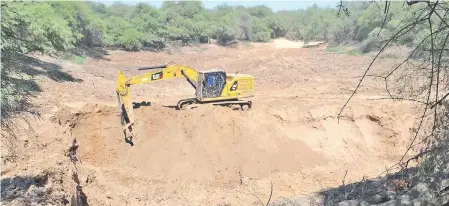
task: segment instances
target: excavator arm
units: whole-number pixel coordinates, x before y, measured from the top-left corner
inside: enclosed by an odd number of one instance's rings
[[[131,89],[129,88],[133,85],[145,84],[160,80],[167,80],[175,78],[186,78],[189,83],[196,89],[198,78],[199,73],[194,69],[187,66],[181,65],[160,65],[162,66],[139,67],[136,69],[141,70],[150,70],[157,69],[157,71],[147,73],[143,75],[137,77],[127,78],[122,71],[120,71],[117,80],[117,85],[116,89],[118,102],[118,106],[120,110],[121,116],[121,121],[125,136],[128,141],[132,141],[132,129],[134,122]]]

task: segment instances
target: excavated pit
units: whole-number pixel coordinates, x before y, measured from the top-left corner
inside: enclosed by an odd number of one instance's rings
[[[82,109],[84,113],[78,115],[73,121],[72,135],[81,142],[80,157],[90,167],[106,171],[113,177],[120,177],[134,181],[141,179],[152,182],[162,182],[173,186],[188,183],[211,185],[239,185],[245,177],[263,179],[280,173],[293,174],[306,169],[327,165],[333,162],[356,164],[361,162],[381,159],[394,160],[393,154],[406,139],[407,131],[395,130],[397,124],[409,124],[399,117],[393,118],[389,116],[388,110],[399,109],[400,105],[396,108],[377,106],[354,106],[349,108],[351,115],[341,118],[339,122],[334,116],[328,116],[326,111],[338,108],[320,105],[312,108],[299,104],[293,106],[277,103],[277,106],[261,104],[248,111],[242,111],[224,107],[205,105],[189,110],[177,110],[157,104],[135,109],[134,146],[127,144],[124,140],[117,108],[98,105]],[[367,114],[366,110],[378,112]],[[128,181],[120,183],[126,187]]]

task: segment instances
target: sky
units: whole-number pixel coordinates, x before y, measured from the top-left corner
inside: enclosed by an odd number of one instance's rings
[[[267,1],[268,0],[262,1],[251,1],[247,0],[237,1],[225,1],[221,0],[221,1],[216,0],[210,1],[211,0],[206,0],[202,2],[206,8],[210,9],[214,8],[219,5],[226,4],[230,6],[239,6],[239,5],[247,7],[259,5],[264,5],[270,8],[274,11],[285,10],[292,10],[303,9],[307,8],[311,6],[315,3],[317,6],[325,8],[327,7],[331,8],[335,8],[339,1],[335,0],[319,1],[314,1],[300,0],[292,1],[294,0],[286,1],[273,1],[275,0]],[[148,3],[148,4],[157,8],[160,8],[163,2],[164,1],[145,1],[142,0],[138,1],[120,1],[127,4],[134,5],[141,2]],[[97,2],[101,2],[107,5],[111,5],[115,0],[94,0]]]

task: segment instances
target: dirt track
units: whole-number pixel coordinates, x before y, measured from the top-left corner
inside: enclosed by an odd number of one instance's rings
[[[55,83],[43,78],[40,83],[43,91],[36,100],[45,116],[36,133],[40,142],[47,142],[46,146],[35,150],[44,151],[45,155],[34,155],[24,159],[22,165],[10,166],[16,171],[39,158],[47,159],[44,167],[59,168],[53,164],[72,136],[80,140],[81,175],[90,179],[84,189],[92,205],[226,205],[247,205],[258,204],[257,196],[264,200],[269,196],[270,181],[274,186],[273,198],[302,195],[340,184],[344,173],[348,170],[348,181],[360,180],[365,175],[372,177],[381,173],[385,167],[396,161],[409,140],[410,130],[416,121],[412,115],[413,105],[385,100],[372,101],[367,99],[383,95],[382,85],[369,80],[349,105],[338,122],[336,116],[357,82],[358,78],[369,63],[370,58],[330,53],[318,49],[284,48],[280,45],[265,44],[237,49],[215,47],[183,49],[172,54],[145,52],[134,53],[122,52],[113,52],[102,59],[93,59],[81,67],[65,63],[64,70],[84,81]],[[170,62],[187,65],[203,70],[219,66],[227,71],[252,74],[256,79],[256,92],[251,110],[246,112],[223,107],[201,106],[193,110],[177,111],[171,107],[180,99],[193,96],[194,91],[185,80],[181,79],[133,88],[135,101],[150,101],[153,105],[136,109],[135,147],[124,142],[114,98],[115,78],[119,69],[131,66],[156,65]],[[388,63],[375,66],[375,70],[382,70]],[[50,117],[61,125],[49,123]],[[126,71],[131,75],[138,75],[137,71]]]

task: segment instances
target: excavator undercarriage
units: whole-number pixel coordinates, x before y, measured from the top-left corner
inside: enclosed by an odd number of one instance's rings
[[[190,108],[193,106],[200,104],[210,104],[220,106],[229,106],[238,105],[244,112],[252,107],[252,102],[249,100],[244,100],[234,99],[224,100],[210,101],[202,102],[204,101],[199,101],[195,98],[191,98],[189,99],[184,99],[179,101],[177,105],[177,109],[184,110]]]
[[[182,65],[163,65],[159,66],[137,67],[138,70],[156,70],[137,77],[127,79],[121,70],[117,79],[117,91],[118,105],[121,115],[121,120],[126,140],[132,142],[132,128],[134,123],[132,97],[130,87],[133,85],[150,83],[159,80],[166,80],[176,78],[185,78],[196,91],[194,98],[180,100],[177,104],[177,109],[182,110],[194,107],[200,104],[209,104],[221,106],[227,106],[238,105],[243,110],[247,110],[252,107],[252,103],[248,98],[252,97],[254,92],[254,77],[246,74],[227,74],[222,70],[214,70],[199,72],[190,67]]]

